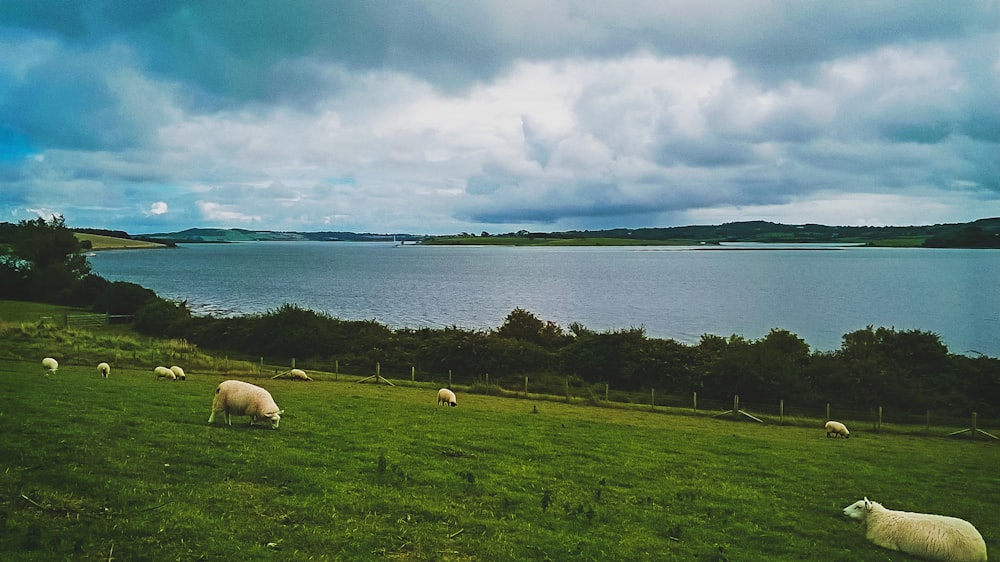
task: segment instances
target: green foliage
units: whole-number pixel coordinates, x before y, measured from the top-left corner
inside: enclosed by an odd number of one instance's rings
[[[546,349],[556,349],[569,341],[561,329],[556,323],[550,321],[544,322],[531,313],[520,308],[515,308],[506,318],[503,324],[497,331],[498,337],[520,340],[538,345]]]
[[[9,252],[0,258],[0,278],[4,283],[0,297],[24,299],[69,304],[75,286],[90,270],[89,263],[81,252],[82,248],[70,229],[66,227],[64,217],[56,216],[47,221],[41,218],[29,221],[21,221],[13,233]]]
[[[136,311],[133,321],[134,328],[140,333],[152,336],[183,337],[190,332],[191,314],[185,302],[173,302],[158,298],[141,305]]]
[[[1000,248],[1000,230],[994,223],[990,229],[979,225],[972,224],[970,225],[959,225],[929,237],[922,245],[926,247],[937,247],[941,248],[950,247],[979,248]]]

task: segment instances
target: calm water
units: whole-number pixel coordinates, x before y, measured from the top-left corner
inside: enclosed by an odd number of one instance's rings
[[[235,314],[266,312],[289,302],[348,320],[373,319],[392,327],[428,327],[497,328],[516,306],[565,327],[574,321],[596,331],[644,326],[648,336],[694,343],[704,333],[762,338],[772,328],[783,328],[800,336],[815,350],[838,349],[843,334],[872,325],[937,332],[953,353],[977,352],[1000,358],[1000,296],[995,285],[1000,276],[1000,251],[986,250],[845,248],[820,250],[774,249],[734,245],[728,249],[587,247],[553,248],[408,246],[374,243],[268,242],[263,243],[185,245],[177,249],[100,252],[90,259],[94,272],[110,280],[130,281],[155,290],[162,297],[186,300],[196,313]]]

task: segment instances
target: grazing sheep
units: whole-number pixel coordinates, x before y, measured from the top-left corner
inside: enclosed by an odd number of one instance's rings
[[[212,424],[216,413],[223,412],[227,425],[231,425],[231,415],[250,416],[250,426],[259,419],[270,419],[273,429],[278,429],[280,415],[284,411],[279,409],[269,392],[265,389],[252,384],[236,380],[226,380],[218,385],[213,401],[211,414],[208,423]]]
[[[972,524],[959,518],[939,515],[890,510],[866,497],[843,509],[844,515],[861,521],[866,530],[866,537],[876,545],[930,560],[957,562],[986,562],[987,551],[984,539]]]
[[[437,405],[446,404],[453,407],[457,406],[456,395],[451,389],[443,388],[438,391],[437,398]]]
[[[99,372],[103,378],[108,378],[110,371],[110,365],[105,362],[101,362],[96,366]]]
[[[154,370],[157,379],[162,378],[169,380],[176,380],[176,374],[168,368],[161,366],[157,366]]]
[[[58,368],[58,363],[56,359],[49,357],[45,357],[41,363],[47,374],[55,374]]]
[[[850,433],[846,426],[843,423],[835,421],[829,421],[825,423],[826,435],[828,438],[832,436],[835,438],[841,436],[846,439],[850,437]]]
[[[184,371],[181,367],[175,365],[170,367],[170,371],[172,371],[178,380],[186,380],[186,375]]]
[[[306,374],[303,370],[297,369],[291,369],[289,372],[290,377],[294,380],[310,381],[314,380]]]

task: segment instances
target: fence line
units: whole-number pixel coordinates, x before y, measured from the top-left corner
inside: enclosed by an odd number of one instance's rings
[[[106,326],[114,322],[128,322],[132,317],[132,315],[119,315],[107,313],[89,313],[73,314],[65,313],[58,317],[50,316],[41,316],[39,321],[44,322],[58,321],[64,327],[101,327]]]
[[[732,403],[698,397],[697,391],[688,396],[658,393],[654,387],[644,391],[613,390],[608,383],[591,383],[572,385],[570,377],[562,377],[557,385],[552,377],[537,390],[530,388],[530,376],[506,377],[503,383],[498,382],[487,373],[482,376],[455,376],[450,368],[446,374],[420,371],[412,364],[408,369],[408,381],[401,376],[400,381],[413,383],[424,382],[452,386],[459,383],[475,393],[494,394],[508,394],[526,398],[539,397],[568,402],[602,404],[627,404],[655,411],[670,408],[687,411],[694,415],[719,416],[729,413],[733,417],[756,420],[763,423],[790,424],[802,424],[802,419],[823,421],[833,419],[849,422],[856,427],[866,427],[869,423],[873,432],[881,431],[883,422],[911,427],[923,425],[925,433],[930,433],[932,413],[929,409],[921,415],[907,412],[891,412],[891,420],[886,419],[887,412],[879,405],[865,411],[845,408],[828,403],[823,406],[791,406],[782,398],[765,405],[741,403],[738,394]],[[964,427],[952,434],[987,435],[989,439],[997,437],[979,429],[986,423],[1000,425],[1000,420],[983,418],[974,412],[956,415],[935,414],[935,427]],[[335,359],[336,377],[340,376],[340,361]],[[971,427],[967,427],[970,413],[972,417]],[[381,372],[377,361],[375,372]],[[265,358],[261,357],[260,362],[263,367]]]

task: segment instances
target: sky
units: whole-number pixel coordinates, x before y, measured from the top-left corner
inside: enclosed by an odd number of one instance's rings
[[[682,226],[750,220],[837,225],[925,225],[1000,216],[1000,1],[626,0],[208,0],[4,0],[0,5],[0,223],[61,215],[71,227],[110,228],[137,234],[207,227],[277,230],[437,234]]]

